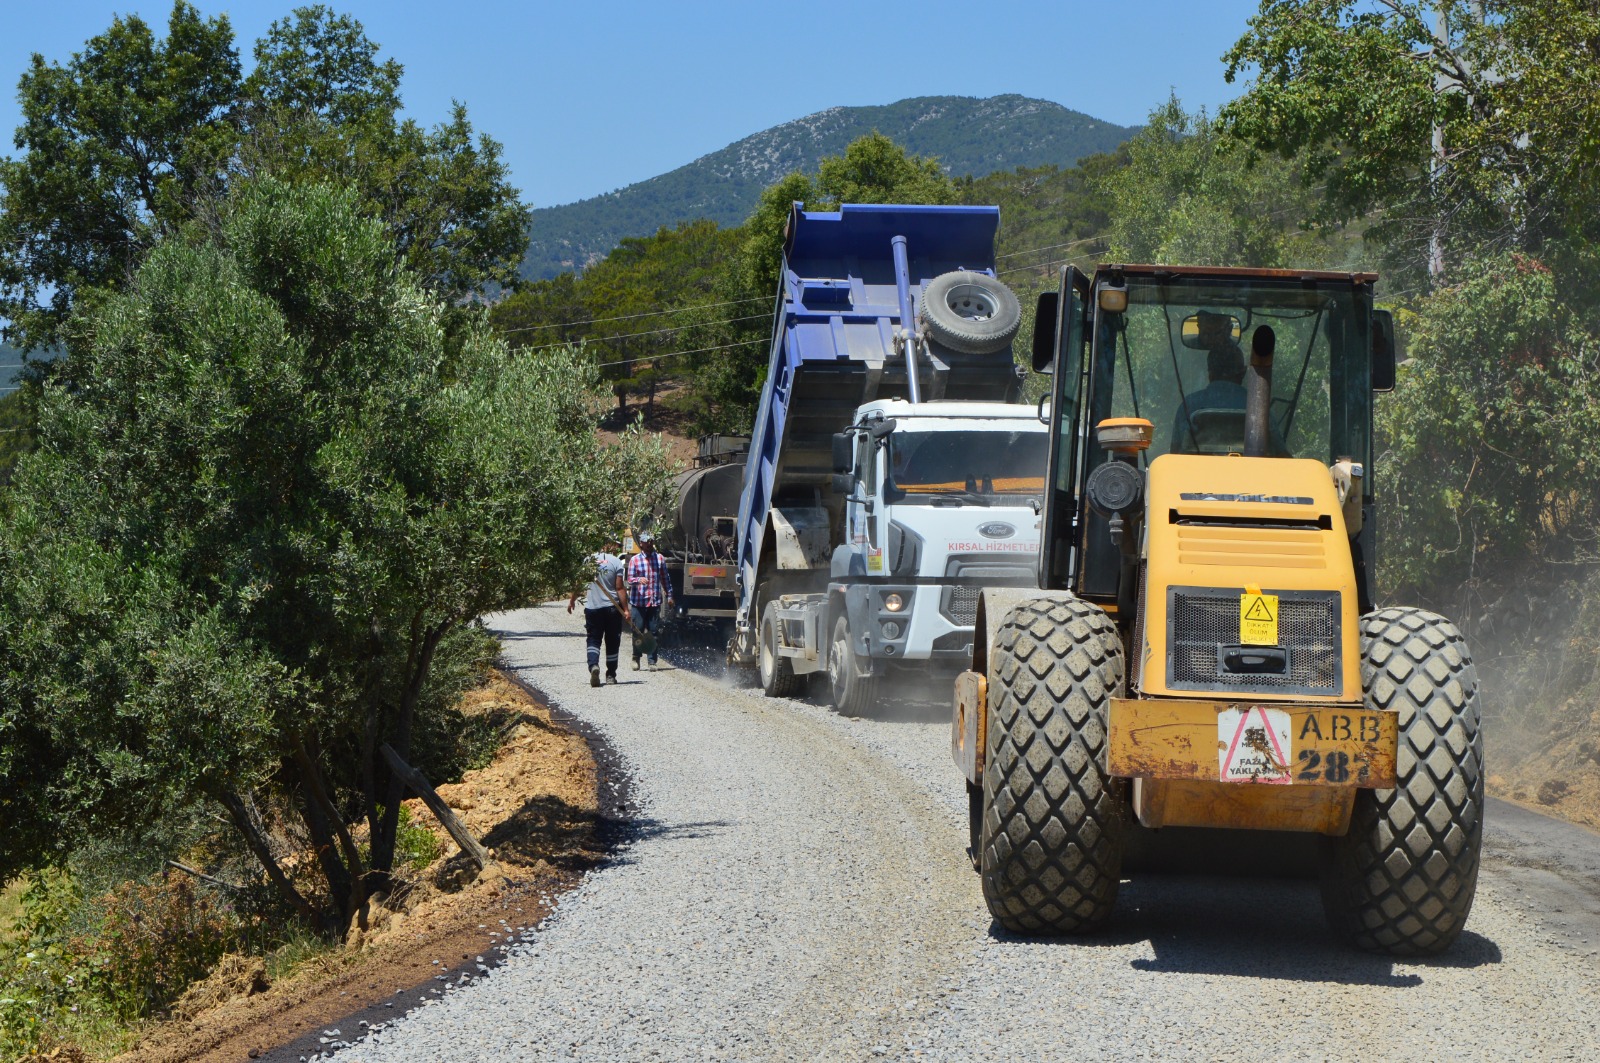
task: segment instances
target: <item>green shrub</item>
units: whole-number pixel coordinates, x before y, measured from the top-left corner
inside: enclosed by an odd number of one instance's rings
[[[397,866],[419,872],[432,863],[443,851],[443,845],[432,831],[414,822],[407,807],[402,804],[399,815],[397,838]]]

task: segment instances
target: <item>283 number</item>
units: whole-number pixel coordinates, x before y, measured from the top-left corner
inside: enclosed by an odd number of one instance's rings
[[[1297,780],[1311,782],[1321,779],[1331,783],[1340,783],[1348,781],[1350,777],[1350,758],[1348,753],[1341,751],[1332,751],[1325,756],[1314,750],[1302,750],[1298,756],[1299,765]]]

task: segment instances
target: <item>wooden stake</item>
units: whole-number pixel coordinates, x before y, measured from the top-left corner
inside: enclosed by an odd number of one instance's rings
[[[422,799],[460,847],[477,865],[481,872],[494,862],[487,852],[432,787],[421,773],[403,761],[387,742],[378,747],[390,768],[406,785]]]

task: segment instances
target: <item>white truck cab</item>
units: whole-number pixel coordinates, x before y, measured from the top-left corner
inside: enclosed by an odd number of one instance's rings
[[[893,662],[943,661],[956,668],[971,649],[977,598],[981,586],[1035,585],[1040,535],[1040,509],[1047,459],[1048,430],[1028,405],[989,402],[883,400],[863,405],[845,436],[850,456],[842,541],[834,550],[830,566],[829,613],[844,621],[854,669],[864,678],[885,672]],[[822,664],[835,670],[843,661]]]

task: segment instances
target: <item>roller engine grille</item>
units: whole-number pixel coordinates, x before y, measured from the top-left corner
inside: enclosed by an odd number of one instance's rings
[[[1279,645],[1288,652],[1288,674],[1235,674],[1222,669],[1220,649],[1240,643],[1240,589],[1206,588],[1173,588],[1169,589],[1168,627],[1169,643],[1168,686],[1174,689],[1342,695],[1341,602],[1337,592],[1276,592],[1279,599]]]

